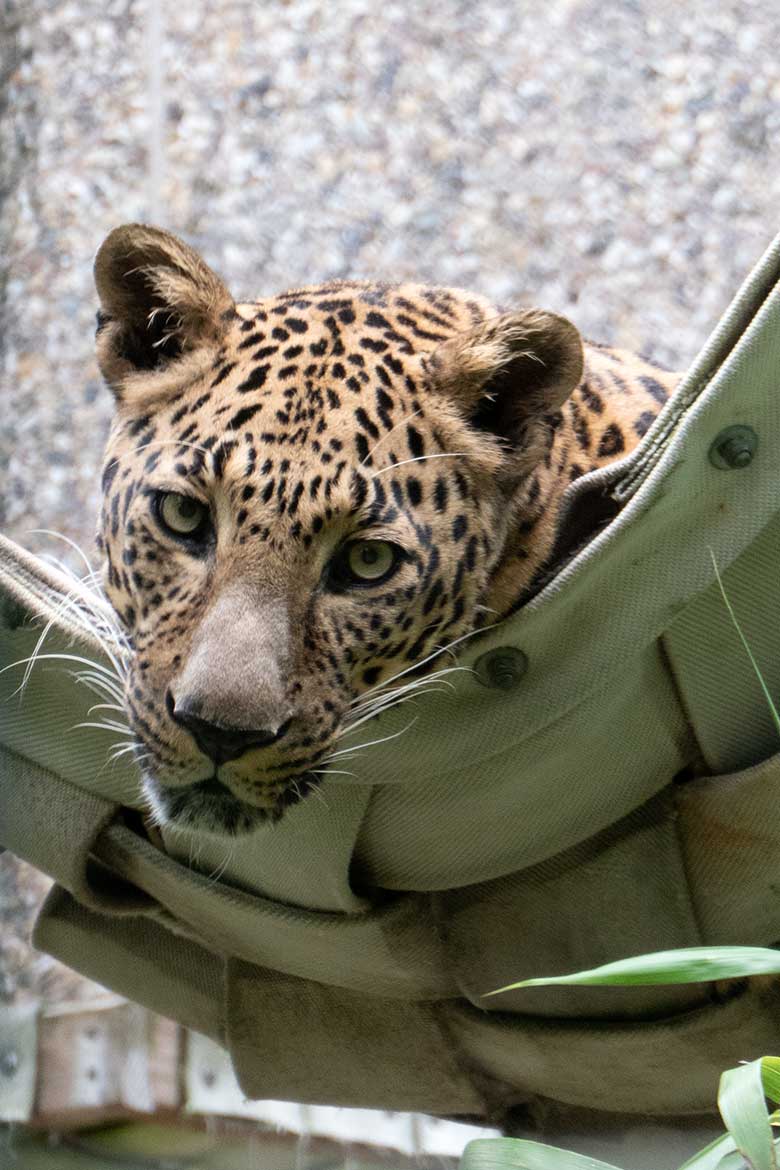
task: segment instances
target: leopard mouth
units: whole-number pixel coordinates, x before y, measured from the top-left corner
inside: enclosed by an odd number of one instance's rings
[[[304,799],[315,785],[317,777],[306,774],[288,779],[270,804],[259,808],[242,800],[218,779],[216,773],[185,788],[166,786],[148,775],[144,786],[155,810],[163,824],[170,827],[232,837],[245,835],[263,824],[278,822],[289,808]]]

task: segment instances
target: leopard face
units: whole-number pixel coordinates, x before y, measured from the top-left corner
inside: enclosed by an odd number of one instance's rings
[[[543,510],[561,476],[554,467],[555,437],[566,428],[562,407],[582,377],[582,343],[570,322],[538,311],[499,314],[489,303],[455,289],[334,283],[237,305],[216,275],[180,240],[156,229],[131,224],[112,233],[97,254],[96,281],[101,301],[97,358],[116,399],[116,417],[106,452],[99,543],[105,557],[105,587],[132,644],[125,699],[149,802],[159,820],[203,832],[235,835],[280,815],[322,779],[370,693],[382,695],[434,661],[441,650],[508,608],[507,573],[518,596],[544,560],[554,530]]]

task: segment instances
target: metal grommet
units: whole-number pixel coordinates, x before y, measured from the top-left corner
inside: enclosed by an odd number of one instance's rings
[[[474,667],[477,678],[483,685],[504,690],[509,690],[516,686],[525,674],[529,665],[527,656],[519,649],[512,647],[501,647],[487,652],[478,659]]]
[[[720,432],[712,444],[709,451],[709,459],[713,466],[720,469],[740,469],[746,467],[752,462],[758,446],[758,437],[755,431],[747,425],[738,424],[729,427]]]

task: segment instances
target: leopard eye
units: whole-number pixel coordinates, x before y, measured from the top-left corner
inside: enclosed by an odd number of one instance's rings
[[[366,540],[352,543],[346,549],[346,565],[354,578],[362,582],[374,582],[387,577],[396,566],[399,558],[399,550],[390,542],[375,540]]]
[[[206,529],[209,513],[207,506],[191,497],[175,492],[165,492],[158,495],[157,506],[158,516],[163,526],[175,535],[192,538],[200,535]]]

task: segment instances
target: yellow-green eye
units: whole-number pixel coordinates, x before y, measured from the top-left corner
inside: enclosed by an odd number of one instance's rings
[[[199,533],[208,518],[208,509],[203,503],[191,497],[175,492],[164,492],[158,498],[158,514],[163,525],[176,535],[183,536],[192,536]]]
[[[356,578],[362,581],[370,582],[387,576],[394,567],[397,560],[397,552],[395,546],[388,542],[376,540],[357,541],[348,546],[346,560],[350,573]]]

